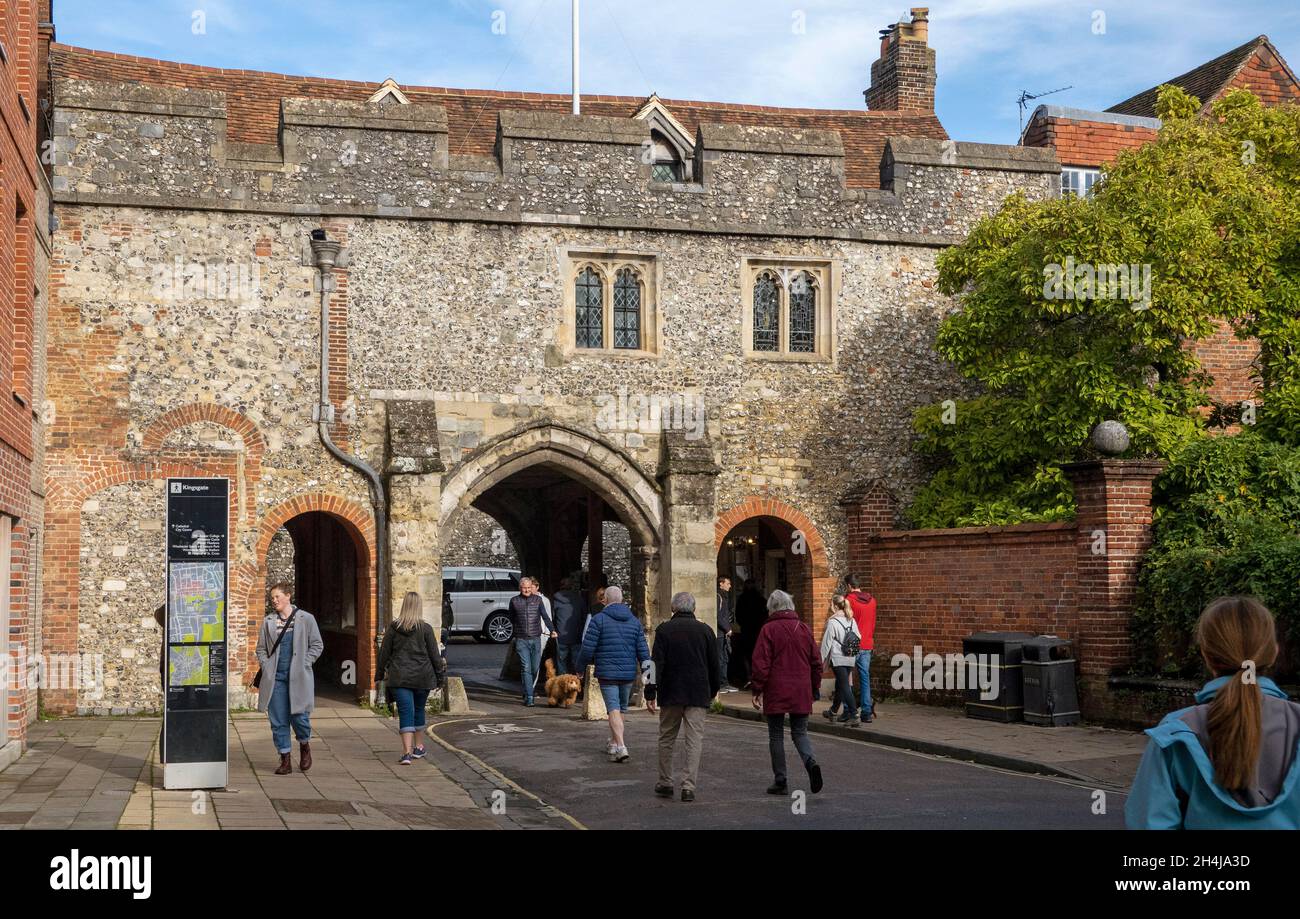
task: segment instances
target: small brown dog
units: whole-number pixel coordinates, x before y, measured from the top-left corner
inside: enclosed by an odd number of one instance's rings
[[[545,691],[548,698],[548,706],[555,707],[561,705],[567,708],[573,704],[582,687],[581,679],[577,675],[571,674],[556,675],[553,660],[547,659],[544,665],[546,674]]]

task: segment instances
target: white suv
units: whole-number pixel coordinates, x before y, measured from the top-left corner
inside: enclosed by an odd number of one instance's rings
[[[453,615],[451,634],[473,634],[477,639],[501,643],[508,642],[513,636],[513,623],[509,613],[509,600],[520,592],[521,571],[474,567],[443,568],[443,585],[444,597],[450,597]]]

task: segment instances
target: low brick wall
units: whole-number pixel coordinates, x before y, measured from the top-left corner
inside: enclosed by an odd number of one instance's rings
[[[870,538],[872,593],[877,597],[879,609],[875,640],[878,659],[899,652],[911,653],[914,645],[921,645],[927,653],[961,651],[962,639],[976,631],[1025,631],[1073,638],[1077,633],[1076,529],[1072,522],[1001,527],[886,532]]]
[[[872,688],[885,696],[893,692],[891,658],[898,653],[960,654],[964,638],[976,632],[1013,631],[1055,635],[1073,642],[1082,712],[1092,720],[1146,721],[1148,707],[1117,696],[1107,682],[1113,675],[1127,672],[1131,662],[1129,624],[1140,561],[1151,541],[1151,484],[1162,466],[1144,460],[1104,460],[1065,464],[1064,471],[1072,480],[1077,506],[1074,522],[910,531],[892,530],[897,511],[891,495],[876,483],[844,500],[850,566],[878,601]],[[959,690],[905,690],[909,700],[955,704],[961,699]]]

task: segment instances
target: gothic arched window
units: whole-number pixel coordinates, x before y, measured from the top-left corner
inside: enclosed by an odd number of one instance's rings
[[[603,284],[601,276],[593,269],[589,267],[583,269],[578,275],[575,282],[576,324],[576,346],[580,348],[603,348],[604,344]]]
[[[812,275],[802,271],[795,274],[791,281],[789,291],[789,352],[794,353],[814,353],[816,344],[816,303],[817,295],[816,282]]]
[[[779,350],[780,285],[776,277],[770,272],[763,272],[755,279],[753,293],[753,351],[775,352]]]
[[[613,294],[614,316],[613,347],[623,349],[641,349],[641,339],[642,285],[639,278],[633,269],[625,267],[617,270]]]

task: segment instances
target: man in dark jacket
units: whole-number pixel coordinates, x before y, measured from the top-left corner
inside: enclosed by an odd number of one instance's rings
[[[723,682],[720,692],[729,692],[735,689],[727,682],[730,651],[730,633],[732,626],[732,619],[730,595],[731,583],[729,577],[723,576],[718,579],[716,615],[718,652],[720,672]]]
[[[521,593],[511,599],[509,608],[514,627],[515,645],[521,664],[523,704],[530,707],[534,705],[534,691],[541,658],[543,626],[550,637],[558,637],[539,591],[536,579],[527,576],[520,580]]]
[[[672,618],[657,628],[652,656],[653,666],[651,677],[645,688],[647,707],[652,714],[658,701],[660,710],[659,757],[659,778],[654,790],[656,795],[669,798],[673,797],[672,762],[675,743],[680,729],[684,724],[686,757],[681,786],[681,801],[694,802],[707,709],[720,687],[720,668],[713,631],[695,618],[695,599],[689,592],[678,592],[671,599]]]
[[[573,578],[566,577],[561,582],[561,589],[555,593],[552,603],[555,629],[557,633],[556,667],[559,674],[576,673],[576,657],[581,644],[587,609],[586,601],[582,593],[574,589]]]
[[[814,698],[819,695],[822,667],[820,651],[808,626],[798,619],[792,598],[784,591],[774,590],[768,600],[769,619],[760,631],[753,656],[752,685],[754,707],[762,711],[768,723],[770,756],[775,782],[766,790],[770,794],[786,794],[788,790],[783,741],[784,719],[789,714],[792,739],[809,775],[811,793],[818,793],[823,786],[821,769],[814,757],[807,730],[808,720]]]

